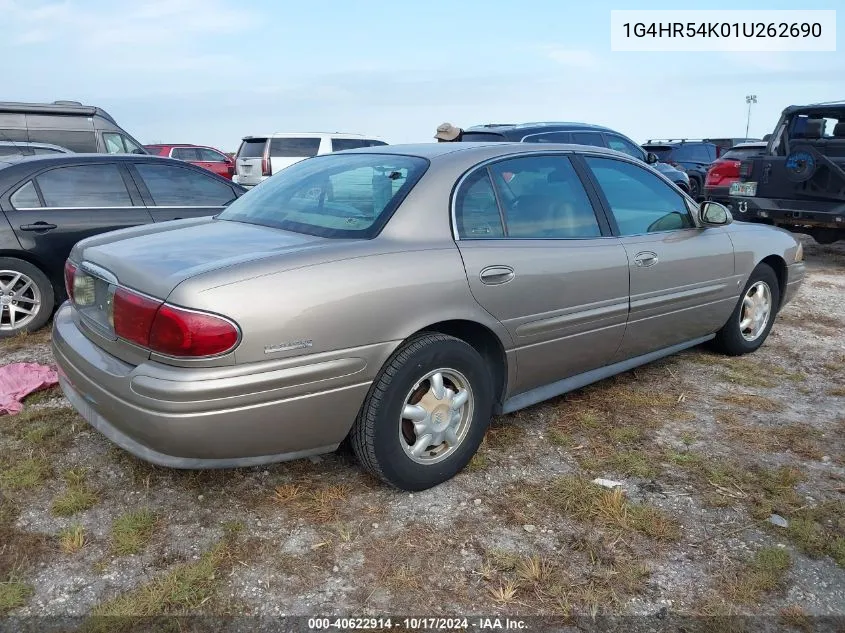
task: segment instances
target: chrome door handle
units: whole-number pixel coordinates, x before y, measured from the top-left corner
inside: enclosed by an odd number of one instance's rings
[[[634,259],[635,264],[640,267],[650,267],[656,264],[659,260],[657,254],[652,252],[641,252],[636,255]]]
[[[515,276],[514,271],[511,267],[498,265],[484,268],[480,273],[480,278],[481,282],[487,285],[497,285],[506,283],[512,280]]]

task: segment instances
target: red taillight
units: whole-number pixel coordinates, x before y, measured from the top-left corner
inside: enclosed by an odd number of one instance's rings
[[[66,292],[69,300],[73,301],[74,278],[77,268],[78,267],[69,260],[67,260],[64,269],[64,279]]]
[[[238,329],[230,321],[215,315],[187,310],[166,304],[157,300],[145,297],[123,288],[116,288],[113,301],[113,317],[115,333],[121,338],[164,355],[179,357],[201,357],[218,355],[229,351],[237,344],[239,337]]]
[[[149,346],[153,351],[170,356],[189,357],[200,357],[218,355],[231,350],[238,343],[238,330],[232,323],[225,319],[210,314],[185,310],[165,304],[159,308],[152,325],[149,338]]]
[[[271,162],[269,156],[265,155],[262,159],[262,176],[272,176],[272,171]]]
[[[119,337],[143,347],[149,347],[151,328],[157,312],[163,302],[139,295],[124,288],[118,287],[115,291],[113,299],[113,322],[115,332]]]

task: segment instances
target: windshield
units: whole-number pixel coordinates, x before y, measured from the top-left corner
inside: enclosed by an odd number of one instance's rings
[[[259,139],[251,139],[243,141],[239,150],[238,155],[239,158],[261,158],[264,153],[266,138],[261,138]]]
[[[370,238],[377,235],[397,207],[428,168],[428,160],[419,157],[369,153],[365,154],[333,154],[307,159],[283,170],[234,202],[218,216],[221,220],[239,221],[330,238]]]

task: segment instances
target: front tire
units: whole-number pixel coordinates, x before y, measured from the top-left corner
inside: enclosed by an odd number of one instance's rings
[[[471,346],[460,339],[438,333],[422,333],[403,344],[387,362],[374,383],[350,434],[353,451],[365,469],[389,484],[406,491],[425,490],[451,478],[466,466],[479,447],[490,421],[493,401],[493,380],[482,356]]]
[[[738,356],[756,351],[764,342],[770,331],[777,313],[777,309],[780,304],[780,291],[778,279],[773,269],[762,262],[752,272],[736,307],[725,325],[719,330],[713,343],[717,350],[731,356]]]
[[[697,202],[701,201],[702,195],[702,187],[700,181],[694,177],[690,177],[690,190],[689,195]]]
[[[32,332],[44,326],[52,313],[55,301],[53,288],[48,278],[38,267],[26,261],[15,258],[0,257],[0,338],[7,338],[23,332]]]

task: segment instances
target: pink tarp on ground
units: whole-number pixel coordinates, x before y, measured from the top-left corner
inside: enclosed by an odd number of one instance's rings
[[[0,367],[0,415],[8,414],[12,415],[20,412],[23,407],[21,402],[27,395],[44,388],[57,384],[58,378],[56,370],[51,367],[34,363],[14,363]]]

